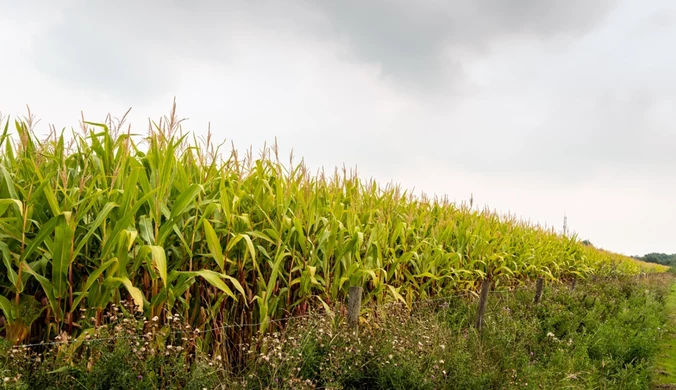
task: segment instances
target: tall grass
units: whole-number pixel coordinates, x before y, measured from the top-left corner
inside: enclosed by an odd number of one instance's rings
[[[204,334],[201,347],[235,360],[240,358],[234,346],[283,323],[270,321],[306,313],[313,308],[331,310],[339,307],[350,285],[363,285],[368,299],[379,302],[394,299],[410,304],[417,299],[474,289],[487,276],[499,284],[518,284],[541,275],[554,282],[596,274],[642,272],[639,264],[628,258],[582,245],[577,239],[486,210],[479,211],[438,198],[415,197],[395,186],[383,187],[337,168],[332,175],[310,173],[304,164],[281,163],[276,146],[264,149],[259,157],[224,154],[209,136],[201,140],[183,133],[174,106],[169,116],[151,125],[146,136],[134,136],[119,123],[83,123],[83,129],[69,137],[54,130],[45,140],[37,140],[32,117],[0,123],[0,302],[3,336],[15,344],[57,337],[81,337],[104,320],[103,313],[113,304],[132,300],[147,319],[157,316],[162,322],[169,313],[181,315],[192,327],[204,329],[229,325],[260,323],[258,327],[229,328]]]

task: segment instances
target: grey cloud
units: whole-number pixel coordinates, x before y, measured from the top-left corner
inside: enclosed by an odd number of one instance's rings
[[[666,96],[660,96],[649,90],[631,91],[627,98],[616,94],[600,94],[591,109],[580,116],[587,123],[582,123],[578,120],[578,131],[573,132],[577,136],[559,140],[563,148],[577,152],[588,160],[595,160],[628,170],[663,171],[672,171],[676,166],[676,160],[670,149],[676,142],[676,132],[669,130],[672,125],[658,114],[659,107],[666,102],[673,107],[673,99]],[[559,137],[566,133],[561,131]],[[568,123],[574,126],[576,122]]]
[[[136,12],[127,12],[126,17],[113,7],[102,4],[89,8],[81,8],[79,3],[62,9],[64,19],[60,22],[53,22],[41,37],[35,41],[33,49],[33,62],[39,71],[74,86],[96,89],[109,94],[128,99],[133,97],[153,95],[164,92],[166,80],[168,73],[162,64],[153,61],[152,44],[158,42],[152,28],[145,34],[141,34],[141,26],[146,15],[140,15]]]
[[[56,24],[35,46],[35,64],[48,74],[70,82],[109,92],[131,104],[173,91],[176,77],[181,75],[181,61],[223,63],[229,61],[232,42],[247,43],[249,34],[256,29],[293,34],[296,40],[275,41],[274,45],[304,44],[301,39],[346,42],[355,61],[379,65],[384,75],[404,90],[402,95],[419,102],[417,111],[392,114],[392,120],[367,124],[358,115],[370,115],[353,107],[348,94],[335,102],[335,111],[329,110],[314,122],[317,127],[294,136],[285,134],[286,144],[306,148],[302,154],[310,160],[367,164],[375,171],[381,164],[391,173],[406,166],[409,154],[424,153],[455,168],[484,173],[548,172],[571,181],[606,163],[634,170],[669,169],[676,165],[666,149],[676,141],[674,134],[658,130],[669,128],[669,123],[659,118],[655,108],[668,102],[676,87],[673,78],[634,78],[640,71],[627,72],[638,58],[656,58],[660,48],[648,47],[641,55],[624,61],[623,48],[613,48],[611,60],[582,50],[557,53],[524,50],[493,58],[503,42],[513,40],[545,41],[556,38],[574,39],[595,29],[616,6],[616,0],[551,2],[534,0],[502,1],[498,0],[405,2],[379,0],[359,1],[298,0],[281,4],[270,1],[237,4],[210,0],[135,3],[124,1],[111,6],[103,3],[92,6],[76,0],[64,12],[64,23]],[[493,82],[474,90],[476,102],[468,105],[463,95],[417,100],[413,90],[449,95],[471,83],[471,59],[458,56],[456,50],[485,58],[485,72],[500,71],[503,66],[534,70],[500,76],[510,84],[497,85]],[[263,52],[250,77],[256,87],[262,87],[260,75],[281,59]],[[351,134],[331,127],[332,115],[355,115]],[[540,87],[507,109],[520,85]],[[576,86],[583,98],[566,94],[562,84]],[[249,105],[275,104],[254,99]],[[538,113],[542,100],[549,112]],[[292,122],[309,115],[302,110]],[[630,98],[619,98],[621,91],[632,94]],[[293,88],[293,82],[285,85],[270,88]],[[669,71],[668,63],[656,73]],[[368,126],[376,127],[381,131],[370,132]],[[383,137],[383,127],[387,125],[388,135]],[[619,84],[612,90],[605,83]],[[491,98],[501,93],[505,100]],[[528,116],[540,116],[532,122]]]
[[[183,69],[177,69],[182,60],[222,61],[228,58],[228,37],[232,36],[232,19],[238,15],[226,8],[207,9],[196,4],[190,8],[180,2],[169,4],[154,0],[143,2],[90,2],[75,0],[60,9],[63,14],[61,21],[49,21],[47,30],[35,41],[33,49],[33,61],[38,70],[70,84],[100,90],[115,97],[135,101],[139,101],[174,91],[175,77]]]
[[[547,39],[564,35],[575,36],[586,33],[600,22],[615,6],[616,0],[593,1],[577,0],[558,2],[534,0],[505,1],[501,0],[459,1],[431,1],[411,2],[380,0],[363,1],[355,0],[338,1],[324,0],[317,2],[308,0],[308,4],[317,5],[326,16],[332,33],[339,39],[346,39],[356,58],[363,61],[380,65],[384,74],[407,86],[416,86],[439,91],[444,90],[449,82],[461,82],[464,76],[462,69],[463,58],[454,58],[449,56],[448,50],[455,48],[479,54],[485,53],[494,40],[516,35],[534,39]]]
[[[640,22],[636,31],[638,33],[653,33],[656,31],[661,31],[668,30],[676,26],[676,8],[664,8],[653,12],[653,13],[646,17]]]
[[[209,0],[164,2],[156,0],[141,2],[121,1],[113,3],[74,0],[62,9],[63,22],[52,24],[45,34],[37,40],[34,49],[34,60],[41,71],[70,83],[92,87],[101,87],[121,98],[159,95],[171,91],[173,86],[170,67],[183,58],[204,59],[210,62],[229,60],[229,46],[235,41],[246,41],[247,28],[294,33],[301,39],[310,32],[315,40],[319,37],[346,42],[354,59],[382,67],[382,76],[411,92],[430,91],[447,94],[472,85],[462,68],[466,59],[452,56],[448,50],[458,49],[483,54],[495,39],[516,34],[545,39],[560,34],[580,34],[592,28],[615,4],[614,0],[593,1],[573,0],[565,2],[544,2],[536,0],[503,1],[499,0],[465,1],[433,1],[411,2],[376,0],[366,1],[300,0],[282,4],[270,1],[248,3],[220,2]],[[448,90],[450,84],[457,88]]]
[[[617,93],[605,92],[596,93],[581,101],[560,100],[563,107],[553,113],[547,122],[538,127],[539,131],[529,132],[516,128],[502,130],[504,138],[499,128],[470,135],[455,142],[457,153],[447,159],[448,164],[461,164],[466,169],[476,172],[504,174],[523,172],[540,173],[558,177],[561,182],[568,184],[583,180],[598,169],[609,167],[625,173],[658,173],[669,174],[676,169],[676,158],[672,150],[676,142],[676,134],[667,116],[659,113],[674,104],[673,98],[653,95],[650,91],[638,90],[623,96]],[[441,155],[440,145],[445,141],[451,144],[454,140],[448,136],[429,146]],[[490,143],[483,141],[489,139]]]

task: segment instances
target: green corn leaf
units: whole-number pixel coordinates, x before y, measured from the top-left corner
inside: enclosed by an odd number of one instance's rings
[[[7,190],[11,199],[19,199],[13,181],[8,170],[1,164],[0,165],[0,175],[1,175],[4,182],[4,186]]]
[[[401,302],[409,308],[410,308],[407,302],[404,298],[395,287],[391,285],[387,285],[387,286],[394,298]]]
[[[136,307],[137,311],[142,312],[144,305],[144,298],[143,294],[140,289],[134,286],[131,281],[128,277],[111,277],[107,279],[110,282],[117,282],[122,284],[126,289],[130,295],[134,302]]]
[[[12,304],[9,299],[1,295],[0,296],[0,309],[2,310],[4,317],[8,319],[8,321],[12,322],[15,318],[15,317]]]
[[[20,216],[23,216],[24,210],[23,203],[20,201],[16,199],[0,199],[0,216],[3,216],[7,210],[10,206],[16,206],[18,212]]]
[[[30,257],[33,253],[37,251],[45,240],[49,236],[53,233],[56,226],[59,221],[60,215],[57,215],[41,226],[39,230],[37,235],[30,241],[24,251],[21,255],[20,261],[24,261]]]
[[[70,313],[74,312],[79,305],[82,299],[86,297],[88,293],[92,286],[107,269],[112,265],[117,263],[117,259],[114,258],[103,263],[98,267],[93,270],[89,275],[85,284],[82,290],[76,298],[74,299],[72,307],[70,309]]]
[[[2,259],[5,266],[8,278],[14,287],[20,292],[20,287],[21,287],[18,283],[18,276],[12,264],[11,256],[10,252],[9,247],[5,242],[0,241],[0,255],[2,255]]]
[[[39,283],[48,299],[48,302],[57,320],[61,320],[62,316],[60,301],[54,293],[54,287],[50,281],[45,277],[34,271],[26,262],[22,262],[21,265],[23,271],[29,274],[35,278]]]
[[[98,212],[96,218],[91,225],[88,226],[87,233],[80,239],[78,244],[75,249],[73,255],[75,257],[81,252],[83,247],[88,243],[89,243],[91,238],[101,226],[113,209],[118,207],[117,203],[111,202],[107,202],[104,206],[100,212]]]
[[[52,283],[56,297],[60,298],[64,297],[68,287],[67,275],[70,264],[72,260],[71,253],[71,249],[73,241],[73,232],[68,220],[69,218],[69,213],[65,213],[58,216],[58,221],[55,228],[54,249],[52,256]]]
[[[184,275],[190,277],[195,277],[199,276],[208,282],[208,283],[222,291],[227,295],[236,300],[237,298],[229,287],[225,283],[222,279],[226,279],[230,281],[242,296],[245,296],[244,290],[239,282],[235,279],[227,275],[221,274],[217,272],[210,270],[205,269],[203,270],[188,272],[182,272],[174,271],[179,275]]]
[[[158,241],[158,245],[162,245],[173,228],[173,224],[175,223],[175,219],[187,211],[194,202],[194,200],[201,191],[203,191],[203,186],[198,184],[193,184],[177,198],[171,210],[171,213],[168,221],[161,226]]]
[[[149,256],[151,260],[151,265],[158,273],[163,283],[164,287],[167,287],[167,266],[166,255],[163,247],[157,246],[145,246],[141,248],[139,256],[144,257]]]
[[[216,233],[214,229],[208,220],[204,219],[203,222],[205,233],[206,238],[210,252],[222,272],[224,269],[225,261],[222,248],[220,242]]]

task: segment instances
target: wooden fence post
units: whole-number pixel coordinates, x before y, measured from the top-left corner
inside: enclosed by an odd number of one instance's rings
[[[358,286],[352,286],[349,290],[348,313],[348,324],[352,330],[358,330],[360,312],[361,310],[361,301],[363,288]]]
[[[536,304],[540,301],[542,293],[544,280],[543,277],[538,277],[537,281],[536,282],[536,292],[535,296],[534,301]]]
[[[475,328],[481,330],[483,323],[483,319],[488,295],[490,290],[491,282],[490,278],[487,278],[482,281],[481,290],[479,304],[477,316],[475,324]]]
[[[577,279],[575,278],[573,278],[571,285],[571,290],[575,290],[576,284]]]

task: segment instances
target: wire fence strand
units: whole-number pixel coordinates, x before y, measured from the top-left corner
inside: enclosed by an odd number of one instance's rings
[[[258,327],[265,324],[278,323],[307,318],[316,317],[324,317],[327,313],[321,314],[314,313],[267,320],[254,323],[238,324],[225,324],[220,326],[208,328],[203,330],[195,327],[192,331],[174,330],[161,334],[165,336],[181,334],[202,334],[236,328],[243,328]],[[77,338],[70,338],[66,340],[58,340],[46,342],[21,344],[11,347],[14,349],[25,349],[39,347],[44,347],[73,344],[79,342],[90,344],[91,343],[114,341],[122,339],[127,340],[141,339],[147,336],[148,332],[144,334],[124,335],[119,335],[101,338],[86,338],[82,339],[82,335]],[[427,303],[446,301],[457,298],[466,297],[474,297],[473,291],[467,291],[447,296],[421,299],[412,302],[410,308]],[[515,288],[508,289],[490,290],[489,294],[497,294],[512,293],[523,291],[534,290],[531,286],[523,285]],[[373,308],[382,308],[394,305],[405,305],[405,303],[400,301],[392,301],[373,305],[372,301],[366,304]],[[563,287],[561,286],[547,286],[551,288]],[[152,337],[158,334],[153,332]]]

